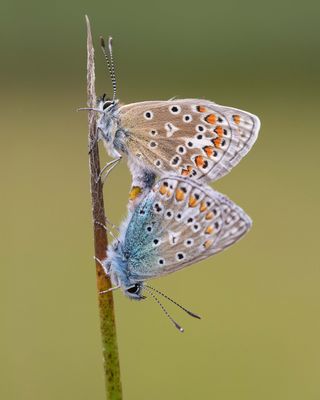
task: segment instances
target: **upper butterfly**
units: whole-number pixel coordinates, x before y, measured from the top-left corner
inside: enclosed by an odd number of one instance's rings
[[[108,46],[109,52],[109,57],[104,42],[101,38],[102,49],[106,58],[112,81],[114,91],[112,100],[99,99],[96,111],[101,112],[97,125],[99,136],[103,141],[109,154],[116,158],[110,165],[120,161],[123,155],[128,157],[128,163],[133,179],[133,185],[142,189],[153,185],[156,176],[166,176],[171,173],[207,182],[214,181],[227,174],[250,150],[257,138],[260,126],[260,122],[257,116],[241,110],[216,104],[210,101],[198,99],[186,99],[162,101],[146,101],[120,106],[116,97],[116,83],[111,41],[110,37]]]

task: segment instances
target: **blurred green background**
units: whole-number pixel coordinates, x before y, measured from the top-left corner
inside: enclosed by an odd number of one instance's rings
[[[93,252],[87,157],[87,115],[74,111],[86,103],[85,84],[86,68],[84,13],[90,17],[95,38],[102,34],[113,34],[120,99],[125,103],[151,99],[167,99],[173,97],[198,97],[250,111],[261,117],[262,127],[260,137],[251,152],[233,172],[215,184],[215,188],[229,196],[248,212],[254,222],[253,229],[245,239],[222,254],[152,283],[203,317],[201,321],[194,320],[168,304],[173,316],[185,327],[185,334],[178,334],[153,301],[132,303],[119,292],[115,294],[117,323],[124,399],[314,400],[320,398],[319,284],[320,276],[318,251],[319,159],[319,2],[261,1],[188,2],[182,1],[61,1],[49,2],[12,0],[2,2],[0,19],[1,63],[1,185],[0,368],[0,398],[8,400],[104,399],[104,388]],[[124,163],[111,174],[105,191],[108,216],[117,224],[124,217],[130,178]],[[110,92],[111,86],[96,39],[97,93]]]

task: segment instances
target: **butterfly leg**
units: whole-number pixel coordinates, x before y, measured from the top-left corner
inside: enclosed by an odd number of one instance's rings
[[[94,147],[101,139],[99,136],[96,136],[91,142],[89,147],[88,154],[90,155]]]
[[[100,173],[97,179],[96,184],[101,178],[102,183],[104,184],[109,174],[116,165],[121,161],[122,157],[123,156],[119,156],[118,158],[112,160],[105,165],[100,172]],[[108,172],[105,172],[106,171]]]
[[[99,294],[104,294],[118,289],[122,286],[119,285],[118,286],[112,287],[106,290],[100,291]]]
[[[117,240],[117,239],[114,235],[112,231],[107,226],[102,223],[98,221],[94,221],[94,223],[102,227],[107,232],[105,233],[109,233],[111,237],[115,240]],[[112,224],[106,217],[106,223],[108,223],[119,232],[119,228],[116,225]]]
[[[114,229],[119,233],[120,231],[119,227],[111,222],[106,216],[105,218],[106,224],[110,225],[112,229],[113,228]]]
[[[110,268],[109,263],[105,263],[99,259],[95,256],[93,256],[93,259],[100,264],[100,265],[104,271],[107,276],[110,274]]]
[[[94,260],[98,262],[100,264],[107,276],[110,276],[111,263],[107,262],[105,263],[96,257],[94,255]],[[105,290],[99,292],[99,294],[104,294],[120,288],[122,286],[118,283],[117,285]]]

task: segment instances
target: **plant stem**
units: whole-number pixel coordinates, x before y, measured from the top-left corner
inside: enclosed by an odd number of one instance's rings
[[[96,270],[100,317],[100,323],[102,339],[104,368],[106,391],[106,398],[110,400],[121,400],[122,396],[118,348],[116,334],[114,307],[113,297],[112,292],[101,295],[100,292],[111,287],[111,283],[109,277],[107,277],[98,261],[96,261]],[[90,183],[90,187],[92,203],[92,211],[94,234],[94,239],[95,257],[99,260],[105,259],[108,241],[107,234],[102,225],[105,225],[105,218],[103,192],[103,186],[99,177],[100,171],[99,148],[98,150],[96,123],[96,111],[89,111],[88,118],[89,133],[88,135],[89,157]],[[87,103],[88,107],[96,107],[94,51],[90,23],[86,15],[87,35]]]

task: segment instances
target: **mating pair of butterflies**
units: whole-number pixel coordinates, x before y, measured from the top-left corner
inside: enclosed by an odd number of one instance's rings
[[[108,258],[102,262],[105,271],[111,278],[114,288],[121,288],[128,297],[139,300],[145,298],[141,293],[145,290],[158,302],[175,325],[182,330],[172,319],[155,296],[154,292],[162,293],[144,283],[145,280],[168,274],[220,252],[240,239],[251,228],[251,221],[244,211],[225,196],[211,189],[206,183],[215,181],[228,173],[248,152],[256,141],[260,125],[259,119],[254,115],[234,108],[222,106],[209,101],[197,99],[189,99],[162,101],[149,101],[120,106],[116,97],[116,83],[110,38],[109,43],[109,55],[103,40],[101,42],[113,84],[113,99],[107,100],[103,97],[99,99],[96,111],[100,113],[97,125],[98,138],[103,141],[109,154],[115,159],[109,164],[110,169],[120,161],[123,156],[127,158],[129,168],[132,175],[132,186],[128,217],[121,226],[119,237],[108,249]]]

